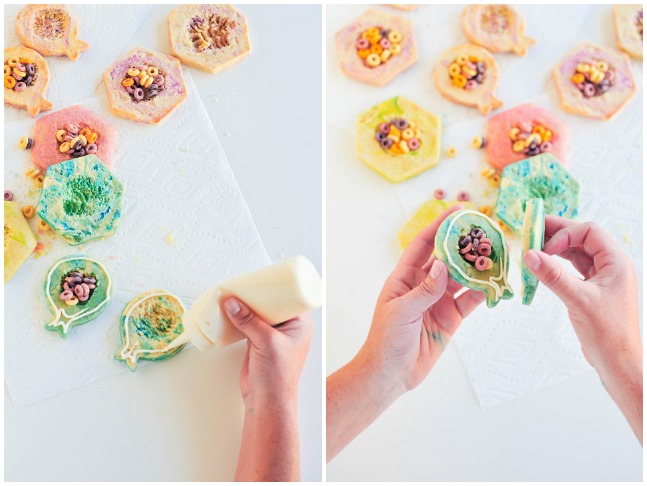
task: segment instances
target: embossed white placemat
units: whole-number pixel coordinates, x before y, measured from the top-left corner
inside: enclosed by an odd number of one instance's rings
[[[208,115],[189,73],[185,72],[189,97],[162,126],[149,126],[114,117],[109,111],[104,94],[81,103],[108,119],[119,131],[119,141],[114,173],[125,185],[125,196],[122,220],[116,234],[106,239],[72,247],[53,235],[37,233],[37,239],[48,245],[43,256],[29,259],[5,287],[5,380],[15,406],[24,406],[124,371],[127,367],[113,358],[119,345],[118,324],[121,313],[127,302],[141,292],[153,289],[164,289],[176,294],[189,306],[202,292],[223,279],[264,266],[270,261]],[[83,254],[100,259],[109,269],[115,288],[112,301],[98,318],[73,330],[66,341],[42,327],[53,318],[42,291],[44,278],[51,265],[60,258],[71,254]],[[20,204],[36,204],[38,194],[23,173],[29,165],[29,152],[17,149],[18,138],[32,133],[34,120],[25,119],[5,125],[5,188],[13,190]],[[139,366],[155,366],[156,363],[140,361]],[[30,225],[35,228],[37,218],[33,218]],[[182,353],[165,363],[182,357]]]
[[[98,5],[85,5],[81,8],[70,5],[66,6],[79,21],[79,39],[90,44],[90,48],[81,53],[77,61],[72,61],[66,57],[45,57],[50,70],[50,82],[45,98],[53,103],[53,110],[58,110],[68,105],[74,100],[84,100],[93,96],[102,79],[103,73],[119,56],[147,17],[152,7],[148,5]],[[4,5],[5,47],[15,46],[20,44],[15,28],[16,18],[23,5]],[[5,122],[17,120],[28,117],[26,110],[18,110],[12,107],[5,107]]]
[[[497,405],[566,379],[591,368],[585,360],[563,303],[541,284],[531,306],[521,305],[520,243],[518,238],[512,238],[509,280],[515,291],[513,300],[503,301],[494,309],[481,308],[465,320],[454,337],[481,406],[485,408]],[[611,123],[564,114],[554,97],[546,95],[529,100],[552,111],[570,126],[571,134],[567,169],[581,184],[579,221],[593,220],[609,230],[635,263],[638,276],[642,276],[642,91]],[[443,127],[443,150],[454,146],[459,152],[454,160],[443,156],[439,165],[415,178],[394,186],[408,219],[424,201],[431,199],[436,188],[446,189],[448,199],[454,199],[459,190],[467,190],[477,205],[495,203],[497,190],[490,189],[479,171],[487,167],[484,151],[471,149],[470,144],[472,136],[485,133],[486,117],[475,117]],[[637,75],[637,84],[642,85],[642,77]]]

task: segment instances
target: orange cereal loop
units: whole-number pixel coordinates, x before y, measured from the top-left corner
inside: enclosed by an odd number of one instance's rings
[[[369,35],[370,37],[380,35],[380,29],[377,27],[373,27],[369,28],[365,31],[368,37]]]
[[[38,229],[42,231],[46,231],[50,229],[49,225],[43,220],[41,218],[38,222]]]
[[[458,74],[452,78],[452,81],[454,85],[460,88],[464,88],[467,83],[467,79],[464,75],[460,74]]]
[[[360,58],[365,59],[371,53],[369,49],[360,49],[362,50],[358,50],[357,53]]]
[[[92,133],[90,129],[86,128],[83,128],[79,133],[79,135],[81,135],[87,138],[87,135],[91,133]]]
[[[472,62],[479,62],[481,61],[480,57],[473,55],[469,55],[468,58],[469,61]]]
[[[29,219],[33,217],[35,213],[35,208],[32,206],[25,206],[22,208],[22,212],[25,217],[25,218]]]
[[[583,74],[578,72],[579,73],[576,73],[572,76],[571,81],[576,84],[578,84],[584,82],[585,78]]]
[[[379,44],[374,44],[376,45],[372,45],[369,49],[371,53],[380,54],[382,53],[383,49]]]
[[[98,137],[98,134],[95,132],[90,132],[86,137],[88,144],[92,144],[96,142]]]

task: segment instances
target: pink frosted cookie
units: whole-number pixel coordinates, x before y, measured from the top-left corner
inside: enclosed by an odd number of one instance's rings
[[[187,92],[184,79],[179,60],[171,56],[141,48],[135,48],[118,61],[104,73],[104,83],[106,87],[108,100],[112,111],[115,115],[135,121],[151,124],[157,124],[168,117],[187,97]]]
[[[368,10],[351,24],[339,31],[335,36],[336,48],[342,71],[348,76],[362,82],[379,86],[385,85],[415,63],[418,59],[412,24],[409,20],[377,10]]]
[[[45,170],[51,165],[67,160],[91,154],[95,154],[108,168],[112,167],[116,147],[117,131],[111,124],[92,111],[80,105],[75,105],[55,112],[41,118],[37,121],[34,130],[34,145],[31,151],[31,162]]]
[[[463,12],[461,22],[463,32],[471,42],[486,48],[492,52],[511,52],[523,56],[528,48],[534,45],[536,41],[525,35],[524,19],[511,7],[506,5],[469,5]]]
[[[483,115],[487,115],[491,110],[501,107],[503,103],[493,95],[498,83],[498,67],[492,54],[482,47],[472,44],[465,44],[450,48],[442,53],[437,60],[434,69],[434,81],[441,94],[451,101],[469,106],[477,107]]]
[[[636,84],[631,70],[630,61],[627,55],[615,50],[591,44],[582,44],[565,56],[559,65],[554,68],[553,77],[563,109],[568,112],[588,117],[609,120],[615,116],[629,101],[636,93]]]
[[[551,113],[531,103],[527,103],[505,111],[490,118],[487,123],[487,127],[485,153],[487,162],[499,170],[510,164],[545,152],[552,153],[559,162],[566,166],[568,143],[570,131],[568,126]]]

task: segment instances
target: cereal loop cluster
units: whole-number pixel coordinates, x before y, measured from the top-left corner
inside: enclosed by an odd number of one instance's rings
[[[454,86],[467,90],[472,90],[482,83],[484,79],[486,70],[485,65],[480,57],[476,56],[460,55],[448,67],[448,73]]]
[[[421,146],[420,132],[415,123],[402,118],[395,118],[389,122],[382,123],[376,128],[375,137],[384,150],[394,155],[402,155],[417,151]]]
[[[511,128],[509,134],[512,144],[512,150],[516,153],[523,153],[528,156],[534,156],[549,151],[553,147],[551,142],[553,135],[552,131],[545,127],[539,124],[534,125],[532,122],[525,122],[516,127]]]
[[[365,67],[374,68],[386,63],[391,58],[399,54],[402,50],[401,43],[403,37],[401,33],[395,30],[386,29],[379,26],[375,26],[365,30],[360,35],[356,41],[356,47],[358,56],[363,60]]]
[[[4,85],[6,89],[10,89],[17,92],[22,92],[29,86],[30,86],[37,80],[37,68],[35,63],[29,58],[21,58],[13,56],[6,60],[4,64]]]
[[[615,71],[609,67],[608,63],[604,61],[599,61],[592,63],[581,62],[577,64],[575,71],[571,78],[572,83],[576,85],[586,99],[587,98],[602,95],[613,86],[615,77]]]
[[[57,130],[55,136],[58,143],[59,152],[67,154],[71,158],[76,158],[91,154],[96,154],[98,150],[99,140],[99,133],[87,126],[71,124],[67,124]]]
[[[469,233],[461,236],[458,242],[459,252],[463,259],[479,271],[485,271],[491,269],[493,265],[493,261],[490,257],[492,254],[492,243],[482,228],[474,226]]]
[[[73,271],[66,275],[61,284],[61,288],[60,299],[64,301],[68,306],[72,306],[76,305],[80,302],[83,303],[89,300],[96,287],[97,281],[96,277],[92,275],[86,275],[79,271]]]
[[[164,73],[154,66],[142,66],[132,67],[126,72],[126,75],[121,84],[135,102],[145,101],[153,98],[159,94],[164,88],[165,84],[165,78]]]

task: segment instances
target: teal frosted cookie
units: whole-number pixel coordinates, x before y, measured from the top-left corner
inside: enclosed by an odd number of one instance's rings
[[[544,200],[545,213],[570,218],[576,217],[578,213],[578,204],[580,187],[578,181],[573,178],[551,153],[544,153],[507,166],[503,171],[495,211],[497,217],[516,232],[520,233],[523,227],[525,204],[529,199],[540,198]]]
[[[153,360],[162,360],[178,354],[186,345],[172,347],[168,345],[184,331],[181,319],[185,309],[179,298],[167,292],[159,290],[154,290],[138,295],[129,302],[122,313],[120,324],[121,345],[115,356],[117,360],[126,362],[131,371],[136,371],[138,359]]]
[[[46,277],[44,288],[45,296],[55,316],[53,320],[45,325],[45,329],[58,332],[62,338],[67,338],[72,328],[84,324],[98,316],[104,309],[111,298],[112,284],[110,276],[105,266],[97,260],[83,256],[72,256],[57,261],[51,268]]]
[[[513,292],[507,281],[507,274],[509,266],[509,255],[503,232],[495,222],[480,212],[473,210],[461,210],[451,214],[443,221],[436,234],[434,252],[437,258],[445,263],[451,276],[455,281],[468,288],[485,292],[488,307],[493,307],[502,299],[509,299],[513,297]]]
[[[527,306],[532,302],[538,286],[538,280],[534,275],[527,267],[523,261],[528,250],[539,250],[543,249],[544,240],[545,224],[544,201],[539,198],[534,198],[526,202],[522,240],[522,303]]]
[[[113,234],[116,230],[121,217],[121,211],[123,203],[123,185],[95,155],[88,155],[49,166],[47,171],[37,209],[38,214],[54,231],[71,245],[77,245]]]

